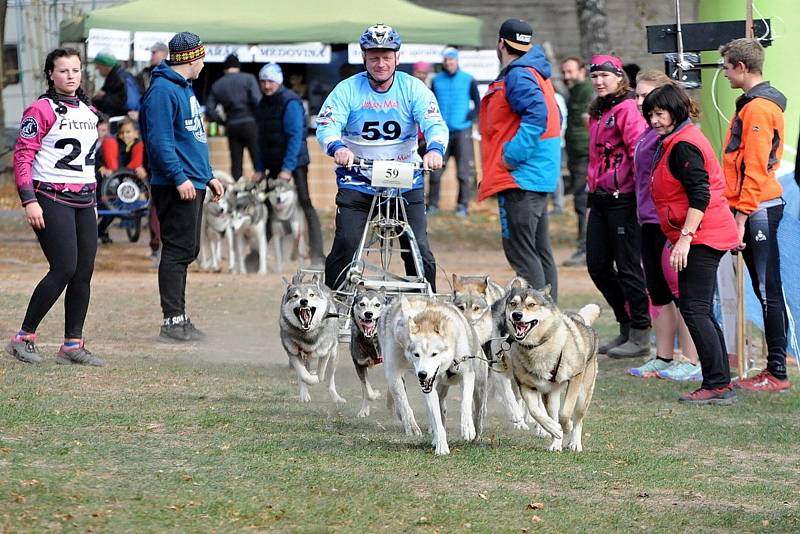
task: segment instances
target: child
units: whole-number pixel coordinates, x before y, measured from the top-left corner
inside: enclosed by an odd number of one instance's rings
[[[133,121],[125,117],[119,124],[116,137],[108,136],[101,138],[100,153],[102,164],[99,169],[101,180],[107,178],[122,167],[134,171],[137,176],[142,179],[146,178],[147,174],[144,168],[144,147],[138,136],[138,132]],[[103,216],[98,225],[98,235],[102,243],[107,244],[112,242],[107,229],[113,220],[112,216]]]

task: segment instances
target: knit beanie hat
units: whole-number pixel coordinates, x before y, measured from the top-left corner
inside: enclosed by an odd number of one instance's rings
[[[283,84],[283,75],[281,67],[276,63],[266,63],[261,69],[259,73],[259,79],[263,81],[272,81],[279,84]]]
[[[240,60],[236,54],[229,54],[225,59],[223,63],[223,69],[236,68],[240,68],[241,66]]]
[[[112,52],[107,50],[99,51],[94,59],[94,63],[110,67],[116,66],[117,62],[115,57]]]
[[[169,65],[176,65],[185,64],[201,58],[205,57],[205,48],[198,35],[188,32],[180,32],[173,37],[169,42]]]

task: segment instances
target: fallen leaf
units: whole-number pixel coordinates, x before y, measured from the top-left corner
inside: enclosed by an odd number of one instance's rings
[[[544,509],[544,504],[540,502],[535,502],[533,503],[529,503],[527,506],[528,509],[535,510],[539,510]]]
[[[68,513],[64,515],[63,514],[62,519],[65,521],[70,521],[74,519],[74,517],[72,514]]]
[[[14,495],[14,499],[13,499],[15,503],[22,504],[26,502],[27,498],[23,495],[11,493]]]
[[[22,480],[21,479],[20,484],[24,486],[35,486],[41,484],[39,483],[41,482],[36,479],[32,479],[28,480]]]
[[[488,500],[488,498],[485,494],[481,493],[478,494],[478,495],[481,499],[486,500]]]
[[[4,454],[9,453],[13,450],[12,449],[7,447],[0,447],[0,454]]]
[[[537,515],[533,515],[531,518],[531,521],[535,523],[541,522],[542,520],[542,518]]]
[[[184,474],[182,475],[181,476],[182,480],[187,481],[192,481],[193,479],[192,475]]]
[[[764,527],[768,527],[769,525],[769,520],[764,520],[763,519],[762,524]]]

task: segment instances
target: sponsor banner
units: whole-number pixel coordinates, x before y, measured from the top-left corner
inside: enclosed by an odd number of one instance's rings
[[[439,63],[442,59],[442,52],[446,46],[440,45],[418,44],[402,44],[399,57],[401,64],[410,64],[420,62]],[[363,64],[362,53],[359,44],[351,42],[348,46],[348,62],[352,64]]]
[[[204,45],[206,51],[205,62],[212,63],[222,63],[229,54],[236,54],[240,61],[244,63],[253,61],[253,52],[251,47],[247,45],[237,44],[227,44],[212,43]]]
[[[254,57],[253,61],[258,62],[294,63],[327,64],[331,62],[331,46],[318,42],[306,42],[308,43],[284,44],[264,44],[253,46],[251,49]]]
[[[500,69],[500,64],[495,50],[467,50],[459,52],[459,64],[460,68],[471,75],[478,81],[493,81],[499,73]]]
[[[90,28],[87,43],[87,57],[92,60],[99,52],[109,52],[114,55],[117,60],[126,61],[130,58],[130,49],[131,45],[130,32],[122,30],[111,30],[95,28]]]
[[[138,31],[134,33],[133,41],[134,49],[134,61],[141,62],[149,62],[151,55],[151,47],[158,42],[162,42],[167,45],[170,39],[176,34],[173,32],[150,32]]]

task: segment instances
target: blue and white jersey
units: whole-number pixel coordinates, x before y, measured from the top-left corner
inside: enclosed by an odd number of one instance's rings
[[[398,71],[390,88],[385,92],[377,92],[370,84],[366,72],[359,73],[340,82],[327,97],[316,120],[317,125],[316,136],[323,149],[330,155],[340,148],[345,147],[351,150],[358,158],[416,163],[421,160],[417,152],[418,140],[417,124],[424,134],[429,150],[445,151],[449,136],[447,127],[441,115],[435,96],[419,79]],[[338,167],[336,172],[338,186],[372,194],[376,191],[370,186],[371,170],[349,169]],[[424,186],[422,171],[416,171],[412,189],[418,189]]]

